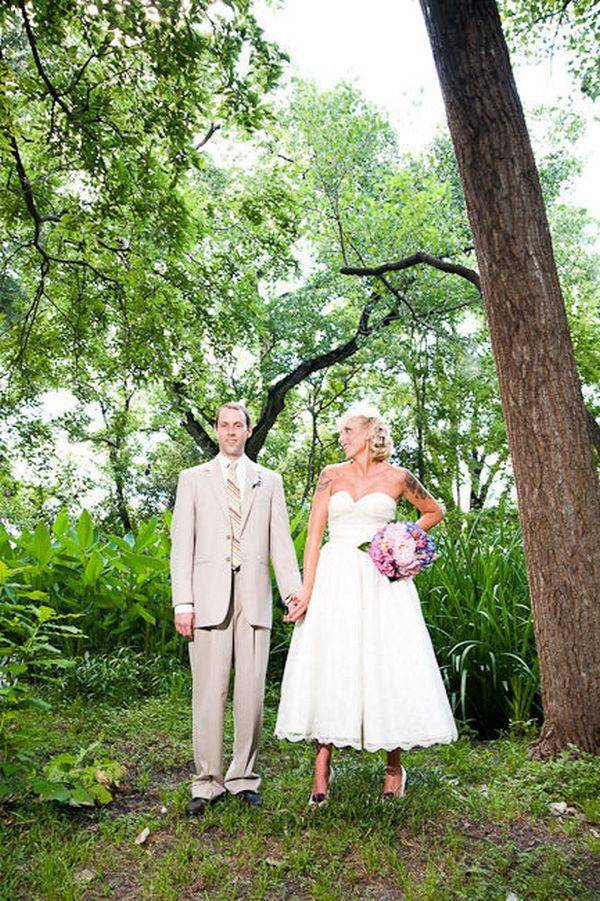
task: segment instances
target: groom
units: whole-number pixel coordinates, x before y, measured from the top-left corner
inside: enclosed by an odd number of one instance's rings
[[[271,558],[281,597],[287,601],[300,598],[301,579],[291,537],[281,475],[252,462],[243,451],[252,431],[249,414],[240,403],[225,403],[218,411],[215,424],[220,453],[211,461],[180,472],[171,529],[171,567],[172,597],[177,631],[188,639],[193,684],[192,703],[195,770],[187,812],[194,816],[228,791],[254,807],[261,804],[259,775],[254,771],[261,733],[264,690],[272,621],[272,597],[268,562]],[[233,695],[234,733],[233,755],[228,771],[223,778],[223,736],[224,712],[232,665],[235,671]]]

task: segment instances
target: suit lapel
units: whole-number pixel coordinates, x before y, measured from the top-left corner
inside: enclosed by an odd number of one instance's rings
[[[228,502],[219,459],[216,457],[211,461],[210,468],[210,484],[216,499],[228,523],[230,518]]]
[[[262,481],[260,475],[260,471],[258,467],[254,462],[247,460],[246,465],[247,466],[246,475],[245,487],[242,504],[241,524],[240,533],[243,531],[258,492],[261,488]]]

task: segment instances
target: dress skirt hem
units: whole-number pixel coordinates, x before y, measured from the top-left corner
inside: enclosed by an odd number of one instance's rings
[[[315,733],[289,733],[278,731],[275,734],[278,739],[294,742],[315,740],[321,744],[332,745],[338,748],[350,747],[356,750],[374,753],[378,751],[390,752],[396,749],[406,751],[420,747],[426,748],[438,744],[449,744],[457,740],[457,733],[453,732],[443,736],[418,740],[413,739],[408,741],[396,740],[391,743],[364,744],[354,739],[325,737]]]

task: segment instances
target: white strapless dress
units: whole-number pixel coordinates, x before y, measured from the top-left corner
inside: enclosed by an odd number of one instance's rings
[[[321,549],[311,601],[304,619],[295,625],[285,667],[275,733],[277,737],[293,741],[315,739],[323,743],[371,751],[449,743],[457,738],[456,726],[412,578],[392,583],[378,572],[368,555],[357,548],[395,517],[396,502],[384,492],[372,492],[355,501],[347,491],[335,491],[329,503],[329,540]]]

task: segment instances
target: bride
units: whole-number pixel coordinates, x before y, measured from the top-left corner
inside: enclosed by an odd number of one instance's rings
[[[403,796],[407,775],[400,759],[401,749],[450,742],[457,738],[456,727],[412,578],[391,582],[379,572],[367,554],[357,548],[395,517],[397,503],[403,496],[422,513],[417,524],[428,531],[445,516],[441,507],[408,470],[388,463],[393,447],[387,426],[373,407],[352,408],[340,421],[340,443],[348,461],[326,467],[320,475],[311,510],[304,556],[303,591],[290,605],[284,620],[295,624],[284,673],[275,734],[284,740],[316,740],[314,779],[309,804],[321,806],[326,801],[331,777],[330,760],[333,746],[388,752],[383,799]],[[326,523],[330,540],[321,548]]]

